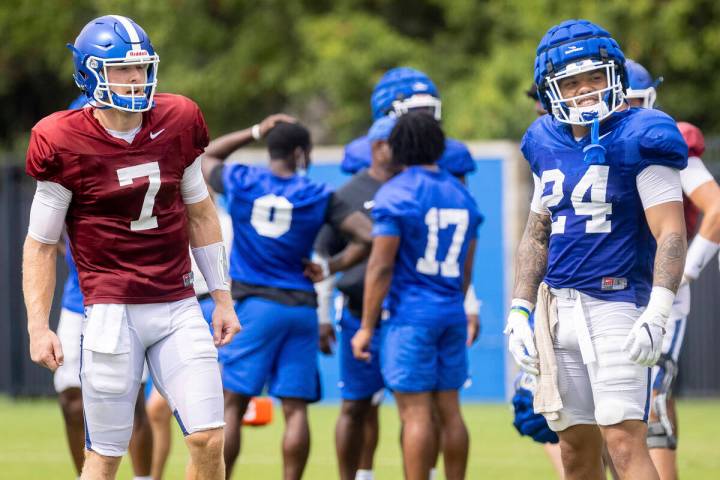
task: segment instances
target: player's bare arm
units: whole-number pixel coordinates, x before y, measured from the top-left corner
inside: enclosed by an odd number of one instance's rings
[[[363,243],[369,246],[373,242],[372,233],[372,221],[363,213],[359,211],[355,211],[349,215],[340,223],[339,227],[342,232],[352,237],[355,241]]]
[[[647,222],[657,244],[653,276],[653,285],[648,305],[641,315],[636,321],[624,344],[623,349],[628,352],[629,358],[640,365],[653,366],[660,359],[662,339],[676,292],[682,279],[687,245],[682,201],[660,203],[644,210]]]
[[[654,267],[653,286],[658,286],[676,292],[682,278],[687,246],[682,202],[669,202],[648,208],[645,212],[647,221],[651,231],[656,240],[657,248]]]
[[[386,297],[389,290],[393,274],[396,256],[400,242],[400,236],[379,236],[374,239],[365,277],[362,318],[361,327],[351,341],[354,355],[358,360],[370,360],[370,354],[367,350],[381,312],[382,301]]]
[[[370,253],[370,249],[372,242],[372,223],[366,215],[358,211],[356,211],[347,216],[339,225],[341,231],[352,238],[345,249],[329,259],[324,259],[324,263],[312,262],[306,262],[304,274],[314,282],[318,282],[335,273],[347,270],[366,259]]]
[[[691,201],[703,212],[703,218],[698,233],[704,238],[716,243],[720,243],[720,187],[717,182],[713,180],[705,183],[694,190],[690,195]]]
[[[551,219],[549,215],[540,214],[531,211],[528,218],[527,224],[518,248],[515,264],[515,283],[513,291],[513,297],[523,299],[534,304],[536,299],[538,287],[546,271],[547,265],[547,252],[551,228]]]
[[[547,267],[549,239],[551,231],[551,216],[530,211],[525,230],[519,246],[515,262],[515,284],[513,292],[513,299],[504,333],[509,334],[509,349],[517,364],[525,371],[535,375],[539,374],[537,352],[534,342],[533,332],[529,325],[529,316],[533,309],[537,294],[538,288],[546,272]]]
[[[23,291],[27,313],[31,360],[40,365],[54,371],[63,363],[63,353],[59,338],[49,329],[49,316],[55,285],[55,267],[57,252],[57,245],[43,243],[29,236],[25,240],[23,252]]]
[[[217,258],[217,262],[224,262],[224,265],[217,265],[218,269],[227,271],[227,260],[217,213],[211,198],[207,197],[199,202],[187,205],[188,229],[190,242],[199,265],[201,265],[196,253],[196,249],[206,248],[219,245],[221,250],[218,254],[223,258]],[[240,331],[240,325],[234,310],[234,306],[229,289],[211,288],[212,281],[205,274],[211,294],[216,306],[213,315],[213,335],[216,346],[228,344],[236,333]]]
[[[251,127],[224,135],[214,140],[207,146],[203,155],[203,175],[207,178],[214,167],[220,164],[236,150],[254,141],[262,139],[278,122],[296,123],[297,119],[289,115],[280,113],[271,115],[267,117],[261,122]]]

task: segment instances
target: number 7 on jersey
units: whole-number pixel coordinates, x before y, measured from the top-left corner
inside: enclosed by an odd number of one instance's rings
[[[158,162],[153,162],[122,168],[117,170],[118,179],[121,186],[131,185],[136,178],[149,177],[149,186],[144,198],[139,218],[130,222],[130,227],[132,231],[139,231],[157,228],[157,217],[152,215],[156,196],[161,185],[161,176]]]

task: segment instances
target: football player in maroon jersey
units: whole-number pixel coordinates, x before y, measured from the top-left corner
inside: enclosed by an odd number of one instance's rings
[[[662,354],[657,364],[653,368],[652,397],[647,440],[651,457],[662,480],[674,480],[678,478],[677,462],[678,422],[672,391],[678,371],[677,364],[680,356],[691,300],[689,283],[697,278],[706,265],[716,256],[720,246],[720,187],[701,159],[705,149],[704,136],[699,128],[687,122],[678,122],[678,127],[688,147],[688,166],[680,172],[688,246],[683,279],[674,301],[662,345]],[[657,97],[656,87],[661,83],[662,77],[655,80],[641,64],[628,59],[627,66],[629,85],[626,97],[632,107],[653,108]]]
[[[199,158],[208,142],[207,128],[197,104],[182,96],[155,93],[159,60],[144,30],[127,17],[108,15],[89,22],[70,48],[74,53],[76,83],[87,96],[93,108],[60,112],[46,117],[33,128],[27,155],[26,172],[38,181],[23,258],[23,286],[27,310],[31,358],[37,363],[54,371],[63,361],[62,346],[47,324],[55,281],[55,246],[65,223],[86,306],[81,339],[81,384],[85,414],[86,460],[81,479],[115,479],[121,456],[126,452],[132,429],[133,410],[146,357],[159,391],[166,397],[185,436],[190,453],[189,479],[224,479],[223,448],[223,401],[216,346],[227,344],[240,328],[230,297],[226,254],[216,213],[201,174]],[[213,316],[214,338],[210,334],[194,294],[188,244],[216,304]]]

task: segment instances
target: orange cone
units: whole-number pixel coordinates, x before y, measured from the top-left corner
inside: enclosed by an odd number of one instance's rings
[[[267,397],[253,397],[249,403],[245,414],[243,418],[243,425],[259,426],[271,423],[272,419],[273,407],[271,398]]]

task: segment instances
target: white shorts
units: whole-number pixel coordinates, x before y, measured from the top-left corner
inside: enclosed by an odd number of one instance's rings
[[[145,359],[149,366],[156,388],[167,400],[184,434],[223,427],[223,395],[216,349],[196,298],[191,298],[165,303],[128,305],[102,304],[88,306],[83,327],[81,376],[86,425],[86,448],[106,456],[123,456],[127,450],[132,431],[134,410]]]
[[[559,322],[554,333],[554,346],[558,370],[558,385],[563,405],[557,420],[547,420],[552,430],[561,431],[578,424],[597,424],[603,426],[613,425],[626,420],[647,420],[649,403],[650,369],[632,362],[622,348],[628,334],[642,310],[631,303],[602,301],[570,289],[551,289],[557,298]]]
[[[80,375],[80,363],[81,341],[84,314],[71,311],[64,308],[62,308],[57,329],[57,335],[60,341],[64,357],[63,365],[55,371],[53,379],[55,391],[60,394],[69,388],[81,388]],[[141,381],[146,383],[148,376],[148,369],[145,362]]]
[[[55,371],[53,379],[55,390],[58,394],[70,388],[80,388],[80,348],[83,319],[84,315],[62,308],[57,329],[57,334],[63,350],[64,358],[63,364]]]

